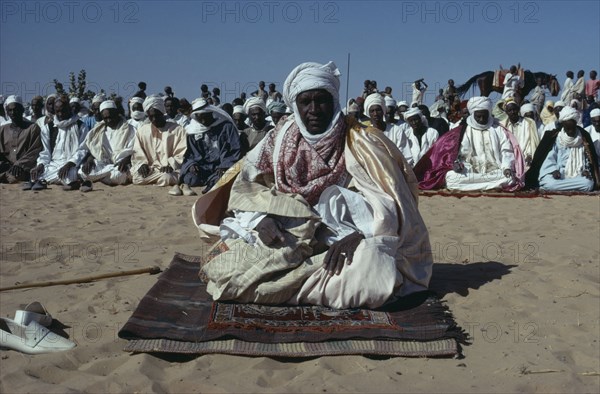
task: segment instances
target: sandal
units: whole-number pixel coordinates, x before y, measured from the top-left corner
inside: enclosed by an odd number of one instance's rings
[[[43,326],[47,327],[51,325],[53,320],[52,316],[40,302],[35,301],[28,304],[24,307],[22,309],[18,309],[15,313],[15,322],[21,325],[27,325],[31,322],[34,321],[38,323]]]
[[[31,189],[31,190],[36,191],[47,189],[47,184],[46,180],[39,180],[34,183]]]

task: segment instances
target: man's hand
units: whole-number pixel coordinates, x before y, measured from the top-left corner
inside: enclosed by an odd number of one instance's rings
[[[9,174],[15,177],[16,178],[21,178],[23,174],[25,171],[22,167],[17,165],[13,165],[9,170]]]
[[[30,171],[30,175],[32,180],[38,180],[38,179],[44,172],[44,166],[43,164],[39,164]]]
[[[195,175],[198,175],[199,173],[199,167],[195,164],[190,167],[190,172]]]
[[[160,168],[160,172],[164,173],[168,173],[169,174],[173,172],[174,171],[172,167],[169,165],[165,166]]]
[[[554,179],[561,179],[561,175],[560,171],[556,170],[552,172],[552,175]]]
[[[504,176],[507,178],[511,178],[513,175],[513,171],[510,169],[505,169],[503,172]]]
[[[364,235],[357,232],[355,232],[334,243],[327,252],[323,262],[324,269],[328,272],[328,275],[338,275],[340,274],[345,263],[351,265],[354,253],[360,242],[364,239]]]
[[[59,169],[58,174],[59,178],[63,179],[67,177],[69,173],[70,169],[76,166],[76,164],[72,162],[67,162],[64,166]]]
[[[119,162],[118,165],[118,170],[123,173],[128,172],[126,171],[130,168],[131,162],[131,156],[129,156]]]
[[[453,162],[453,171],[454,171],[458,173],[462,173],[464,169],[464,164],[460,161],[458,159]]]
[[[582,176],[587,178],[588,179],[593,180],[592,175],[590,171],[586,169],[582,171]]]
[[[87,175],[89,175],[91,172],[96,166],[94,159],[91,155],[82,166],[82,172]]]
[[[143,164],[139,167],[138,171],[139,175],[145,178],[150,174],[150,169],[148,165],[147,164]]]
[[[525,159],[525,164],[529,166],[531,165],[532,160],[532,156],[529,154],[528,154]]]
[[[259,223],[255,228],[258,233],[259,237],[264,244],[268,246],[275,246],[276,244],[285,242],[285,238],[283,232],[279,223],[273,218],[268,216],[263,219]]]

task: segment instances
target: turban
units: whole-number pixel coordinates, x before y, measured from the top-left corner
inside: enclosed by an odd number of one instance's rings
[[[106,109],[117,109],[117,107],[114,101],[110,100],[105,100],[107,101],[102,102],[100,106],[100,112],[101,112]]]
[[[560,112],[559,117],[559,121],[562,122],[569,120],[573,120],[578,121],[579,117],[578,111],[571,107],[564,107]]]
[[[20,96],[16,95],[10,95],[5,99],[3,104],[6,109],[10,103],[17,103],[23,106],[22,98]]]
[[[523,104],[520,109],[520,115],[523,116],[527,113],[530,112],[535,112],[535,108],[533,104],[529,103],[525,104]]]
[[[392,98],[393,97],[385,96],[385,99],[384,97],[386,107],[396,107],[397,103],[395,102],[397,101]]]
[[[357,103],[354,102],[348,106],[348,108],[347,112],[357,112],[359,111],[359,107]]]
[[[558,101],[554,104],[554,107],[564,107],[566,106],[564,102],[560,100]]]
[[[487,110],[491,115],[492,107],[492,101],[487,97],[480,96],[476,97],[473,97],[468,100],[467,104],[467,108],[470,114],[472,114],[476,111],[483,110]]]
[[[518,104],[516,102],[513,98],[507,98],[504,104],[504,109],[506,109],[510,104],[514,105],[518,107]]]
[[[409,107],[408,103],[405,101],[402,101],[398,102],[397,106],[400,107],[402,106]]]
[[[596,108],[597,109],[593,109],[590,113],[590,118],[599,117],[600,117],[600,109]]]
[[[245,113],[248,114],[251,108],[256,107],[258,107],[261,108],[266,114],[267,110],[265,103],[262,98],[258,97],[253,97],[245,101],[243,106]]]
[[[287,106],[294,109],[297,96],[304,91],[316,89],[324,89],[333,96],[335,113],[339,111],[339,89],[340,83],[339,79],[340,73],[335,63],[331,61],[324,65],[312,62],[303,63],[298,66],[289,74],[284,83],[283,88],[283,94],[284,100]]]
[[[192,115],[190,123],[186,128],[186,134],[195,135],[196,139],[198,139],[206,132],[212,128],[224,122],[229,122],[233,124],[233,120],[226,111],[220,108],[209,104],[205,98],[201,97],[196,99],[191,103],[192,109]],[[196,115],[204,113],[212,113],[215,120],[210,125],[206,126],[201,123],[197,120]]]
[[[77,97],[72,97],[69,101],[69,103],[80,103],[80,99]]]
[[[240,113],[245,114],[244,109],[245,108],[241,105],[235,105],[233,109],[233,114]]]
[[[129,107],[131,112],[134,104],[138,103],[143,105],[144,99],[143,99],[139,97],[132,97],[129,101]]]
[[[94,96],[92,100],[92,104],[97,103],[101,103],[106,100],[106,96],[105,95],[101,93]]]
[[[421,110],[417,108],[411,108],[404,112],[404,119],[407,120],[411,117],[417,115],[421,116],[422,114]]]
[[[151,109],[155,109],[165,115],[166,111],[163,98],[159,96],[155,95],[149,95],[151,96],[147,96],[143,103],[143,106],[144,112],[148,112]]]
[[[287,112],[287,108],[285,104],[281,102],[278,102],[274,101],[269,104],[267,108],[269,113],[274,112],[284,114]]]
[[[554,102],[550,100],[546,101],[546,102],[545,106],[548,107],[554,108]]]
[[[371,107],[376,105],[380,106],[381,110],[385,114],[386,110],[385,99],[378,93],[374,93],[369,95],[366,97],[364,107],[364,112],[365,116],[370,117],[369,112]]]

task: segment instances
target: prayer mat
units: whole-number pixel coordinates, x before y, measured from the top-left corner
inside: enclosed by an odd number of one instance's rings
[[[419,190],[419,195],[426,197],[437,196],[461,198],[466,197],[484,197],[507,198],[552,198],[552,196],[599,196],[600,192],[598,191],[587,192],[571,191],[547,191],[539,189],[534,190],[510,192],[498,191],[473,191],[469,192],[465,191],[451,191],[447,189],[441,189],[437,190]]]
[[[206,285],[198,276],[201,258],[176,254],[167,270],[160,275],[157,282],[144,297],[130,318],[120,331],[119,337],[130,340],[124,350],[131,352],[201,354],[215,353],[254,356],[289,357],[307,357],[331,355],[365,355],[425,357],[456,356],[460,351],[460,344],[466,343],[466,333],[456,325],[448,308],[431,292],[416,293],[376,310],[356,309],[338,310],[320,306],[274,306],[228,302],[214,302],[206,290]]]

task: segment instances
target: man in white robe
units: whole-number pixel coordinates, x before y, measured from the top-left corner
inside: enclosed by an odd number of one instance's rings
[[[543,107],[545,102],[545,90],[540,77],[536,78],[536,86],[533,90],[529,102],[534,105],[538,114],[539,114]]]
[[[508,115],[507,119],[503,122],[503,126],[515,136],[523,153],[526,165],[529,166],[533,158],[536,149],[539,144],[540,140],[537,127],[534,120],[520,116],[520,110],[519,105],[510,99],[504,106],[507,115]]]
[[[358,307],[376,308],[398,297],[426,289],[431,275],[432,258],[427,230],[417,208],[418,193],[414,174],[395,146],[377,129],[362,126],[352,118],[345,119],[339,104],[339,71],[331,61],[327,64],[304,63],[295,68],[284,83],[284,100],[293,113],[249,153],[231,189],[228,208],[236,216],[223,220],[216,229],[223,239],[218,248],[225,251],[202,265],[200,274],[208,280],[207,290],[215,299],[272,304],[286,303],[324,305],[340,309]],[[201,229],[210,230],[209,222],[202,222],[206,211],[214,215],[212,204],[222,202],[221,193],[228,190],[223,186],[208,193],[195,204],[195,220]]]
[[[507,187],[515,182],[514,175],[514,165],[515,157],[512,144],[506,136],[502,127],[491,115],[492,107],[491,99],[485,97],[473,97],[468,102],[467,107],[470,114],[467,120],[467,126],[460,147],[459,156],[452,171],[448,171],[446,175],[446,187],[451,190],[470,191],[502,189]]]
[[[78,168],[88,151],[78,149],[86,137],[88,132],[87,126],[80,120],[78,116],[73,114],[67,96],[55,98],[54,105],[54,120],[44,125],[41,130],[41,136],[43,148],[38,158],[36,167],[31,170],[32,190],[40,190],[45,189],[47,184],[62,184],[65,190],[77,190],[80,186],[78,179]]]
[[[411,108],[404,113],[406,123],[394,129],[390,134],[390,138],[398,147],[412,168],[438,139],[439,135],[437,130],[428,126],[428,121],[419,108]]]
[[[92,190],[92,182],[99,181],[107,185],[123,185],[131,182],[131,174],[129,170],[131,166],[131,156],[133,152],[135,129],[118,112],[116,104],[111,99],[101,103],[100,112],[104,120],[97,124],[89,133],[79,149],[90,152],[78,173],[83,180],[81,191],[87,192]]]
[[[146,114],[143,109],[143,105],[144,99],[139,97],[132,97],[129,102],[129,108],[130,118],[127,122],[134,127],[135,131],[142,125],[149,122],[147,118]]]
[[[595,150],[597,156],[600,156],[600,109],[596,108],[590,112],[591,125],[584,129],[589,133],[589,134],[594,145]]]
[[[144,100],[143,107],[150,122],[141,126],[135,134],[134,147],[131,172],[134,184],[139,185],[155,184],[159,186],[176,186],[179,191],[178,183],[179,174],[186,148],[186,133],[184,128],[176,123],[166,121],[164,116],[165,110],[163,98],[157,96],[149,96]]]
[[[504,88],[503,93],[501,99],[504,100],[514,97],[515,92],[520,89],[524,87],[524,80],[519,76],[517,67],[513,65],[510,69],[509,73],[505,74],[504,84]]]
[[[573,79],[574,75],[572,71],[567,71],[566,74],[567,77],[563,85],[562,94],[561,92],[560,101],[561,101],[565,103],[571,103],[569,102],[573,99],[574,93],[574,84]]]

